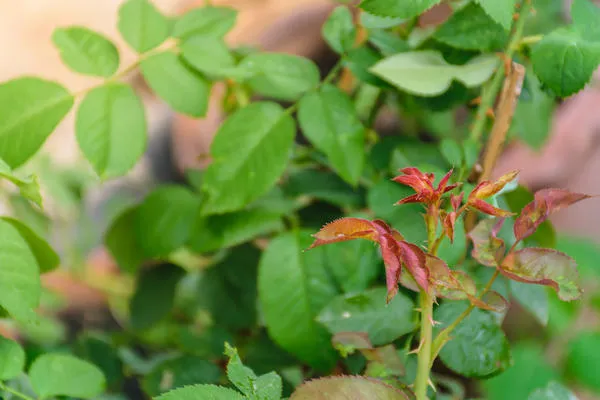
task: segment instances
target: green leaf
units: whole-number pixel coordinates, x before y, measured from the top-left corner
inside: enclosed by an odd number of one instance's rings
[[[527,283],[532,283],[550,286],[557,292],[560,299],[564,301],[570,301],[578,299],[581,295],[581,290],[578,285],[578,275],[575,261],[565,254],[552,249],[534,248],[526,248],[508,254],[502,263],[500,270],[508,278]]]
[[[190,249],[198,253],[204,253],[226,248],[246,242],[258,236],[283,229],[283,224],[281,220],[281,213],[270,211],[267,209],[250,209],[228,214],[208,216],[198,216],[191,233],[188,245]]]
[[[393,33],[382,29],[373,29],[369,31],[368,41],[374,46],[385,56],[390,56],[399,53],[409,51],[410,48],[407,42]]]
[[[453,167],[458,168],[462,166],[463,158],[463,151],[461,147],[456,140],[450,139],[443,139],[440,143],[440,151],[448,163]]]
[[[117,352],[117,348],[112,344],[109,338],[97,333],[85,333],[77,339],[75,350],[77,356],[92,363],[101,369],[106,378],[108,389],[115,389],[121,386],[125,377],[123,369],[124,366]]]
[[[335,376],[312,380],[304,383],[291,395],[290,400],[343,400],[347,399],[360,400],[380,399],[383,400],[408,400],[414,398],[414,395],[375,379],[357,376]]]
[[[35,204],[42,209],[42,200],[39,183],[37,176],[31,175],[26,178],[20,178],[13,174],[13,172],[9,165],[0,158],[0,177],[1,177],[9,181],[18,187],[21,195]]]
[[[574,377],[578,382],[585,386],[600,393],[600,371],[596,368],[600,360],[600,333],[594,332],[581,332],[569,342],[567,358],[567,370],[570,376]]]
[[[524,308],[531,313],[531,314],[541,325],[546,326],[548,322],[549,316],[548,291],[543,286],[533,285],[518,282],[511,280],[510,285],[511,293],[521,305]]]
[[[475,3],[471,3],[455,13],[437,30],[433,36],[435,40],[459,49],[484,51],[497,50],[503,48],[508,38],[506,30],[489,16],[484,9]],[[507,1],[496,2],[499,3],[507,3]]]
[[[84,155],[92,165],[97,174],[104,178],[117,177],[123,175],[133,167],[145,152],[147,142],[146,133],[147,128],[144,107],[141,101],[130,86],[118,83],[111,83],[99,87],[89,92],[82,101],[77,112],[75,126],[77,141]]]
[[[356,37],[356,29],[353,22],[352,12],[345,6],[337,6],[332,12],[323,26],[322,31],[322,36],[332,49],[340,55],[353,47]]]
[[[66,328],[60,321],[53,317],[47,317],[41,315],[29,322],[25,323],[17,323],[18,329],[25,339],[32,343],[36,343],[45,346],[56,346],[66,341],[67,333]]]
[[[582,37],[587,40],[598,42],[600,37],[600,27],[598,23],[600,20],[600,8],[592,2],[588,0],[573,0],[571,7],[571,15],[573,22],[573,28],[581,33]]]
[[[0,337],[0,380],[4,381],[13,379],[20,375],[24,368],[25,364],[25,353],[22,347],[15,341],[2,337]]]
[[[250,87],[259,94],[276,99],[293,101],[298,99],[301,95],[317,86],[320,80],[320,74],[316,65],[310,60],[306,58],[290,54],[261,52],[259,53],[253,53],[243,59],[239,66],[240,69],[245,70],[252,76],[247,82]]]
[[[210,77],[219,78],[235,75],[235,60],[229,49],[222,38],[199,36],[194,36],[183,42],[180,47],[182,56],[189,65]]]
[[[538,389],[531,394],[528,398],[528,400],[577,400],[577,397],[568,389],[559,383],[554,381],[548,384],[545,388]]]
[[[142,387],[149,396],[158,396],[157,399],[168,399],[170,393],[180,393],[176,396],[172,397],[174,399],[181,399],[185,398],[183,390],[195,387],[187,385],[218,383],[221,373],[219,367],[207,360],[200,357],[188,355],[183,355],[178,357],[164,361],[155,366],[142,380]],[[210,392],[199,392],[196,397],[190,397],[190,399],[220,399],[221,397],[210,397]],[[233,399],[236,397],[223,397],[225,399]],[[197,385],[206,387],[211,385]]]
[[[109,40],[102,35],[85,27],[74,26],[65,28],[56,28],[52,35],[52,40],[54,44],[60,52],[60,56],[62,60],[68,67],[74,71],[82,74],[108,78],[115,74],[119,66],[119,53],[115,45]]]
[[[186,13],[177,20],[174,27],[173,36],[182,39],[186,39],[192,36],[209,36],[221,38],[232,29],[235,24],[237,16],[237,11],[231,8],[207,6],[208,7],[196,8]]]
[[[562,235],[558,239],[556,245],[556,249],[566,254],[568,254],[576,260],[578,264],[578,269],[583,279],[597,279],[600,275],[600,266],[597,261],[600,259],[600,246],[588,238],[578,237],[574,237]]]
[[[135,291],[129,302],[129,313],[131,326],[136,330],[145,330],[154,326],[167,317],[173,308],[176,286],[183,277],[185,273],[183,269],[171,264],[163,264],[156,266],[147,268],[141,271],[137,281]]]
[[[39,303],[41,288],[38,263],[27,241],[13,224],[5,220],[0,220],[0,276],[4,277],[0,281],[0,305],[14,318],[22,322],[29,322],[36,319],[34,310]]]
[[[535,150],[540,150],[546,142],[551,130],[552,117],[556,106],[554,99],[542,90],[540,83],[534,74],[528,72],[524,84],[524,89],[527,90],[527,95],[522,94],[516,108],[511,129],[519,135],[522,140]]]
[[[511,351],[514,359],[513,365],[503,373],[490,379],[485,380],[481,382],[486,394],[485,398],[491,400],[526,399],[531,392],[539,388],[543,388],[550,382],[559,378],[558,374],[555,370],[552,363],[545,359],[543,349],[540,344],[526,343],[518,343],[512,347]]]
[[[140,64],[141,71],[146,81],[153,91],[171,107],[175,110],[187,115],[195,117],[200,117],[205,115],[207,111],[210,88],[210,84],[202,77],[183,63],[181,59],[174,53],[169,51],[165,51],[151,56],[143,60]]]
[[[197,400],[201,399],[212,400],[243,400],[246,398],[234,390],[216,385],[195,385],[191,386],[188,386],[173,390],[157,397],[155,400]]]
[[[1,219],[11,224],[19,233],[22,238],[26,241],[36,260],[40,273],[44,273],[49,272],[57,268],[60,262],[60,259],[58,255],[47,242],[22,222],[16,219],[9,217],[2,217]]]
[[[423,96],[437,96],[448,90],[454,80],[458,80],[468,87],[477,87],[489,79],[499,63],[499,59],[493,55],[483,55],[475,57],[463,65],[453,65],[446,62],[440,52],[432,50],[401,53],[384,59],[371,68],[371,72],[406,92]]]
[[[508,341],[492,314],[476,308],[453,330],[451,340],[443,347],[440,353],[441,360],[452,370],[466,377],[486,377],[499,372],[508,367],[512,361]],[[442,329],[454,321],[464,310],[468,306],[463,302],[443,303],[434,313],[434,320],[440,322],[436,329]]]
[[[384,269],[382,264],[378,249],[367,241],[350,241],[326,247],[324,251],[326,264],[329,270],[345,293],[354,293],[366,290]]]
[[[136,214],[134,227],[137,240],[145,254],[149,257],[157,257],[166,256],[185,244],[189,239],[200,204],[199,198],[189,190],[181,186],[163,185],[148,195],[139,207]]]
[[[229,357],[229,361],[227,365],[227,374],[229,381],[233,383],[242,393],[246,395],[249,400],[280,400],[282,391],[282,381],[280,376],[274,372],[267,373],[259,377],[249,368],[243,365],[236,350],[227,343],[225,345],[225,354]]]
[[[533,47],[531,55],[534,71],[542,83],[560,97],[567,97],[581,90],[590,80],[600,61],[600,43],[586,40],[577,32],[571,29],[560,28],[547,35],[537,44]]]
[[[367,29],[383,29],[392,28],[397,26],[405,22],[404,18],[393,17],[389,17],[378,15],[373,14],[367,11],[363,10],[360,14],[360,21],[362,26]]]
[[[0,84],[0,157],[12,168],[17,168],[35,154],[72,107],[74,99],[72,95],[63,87],[57,83],[36,78],[25,77],[16,79]]]
[[[374,288],[358,294],[350,294],[337,297],[333,300],[322,310],[317,318],[319,322],[325,325],[332,334],[343,332],[366,332],[373,344],[377,346],[387,344],[406,334],[411,332],[415,329],[414,314],[414,303],[408,298],[399,292],[387,306],[385,302],[387,292],[385,288]]]
[[[292,197],[306,196],[325,201],[338,206],[346,208],[357,208],[361,206],[362,200],[359,192],[346,183],[335,174],[328,171],[323,171],[315,169],[303,169],[293,173],[291,173],[284,185],[284,190],[286,194]]]
[[[505,0],[501,1],[493,0],[477,0],[477,2],[483,9],[494,21],[503,26],[504,30],[509,30],[512,25],[515,10],[516,0]]]
[[[294,121],[277,103],[257,102],[235,112],[220,127],[211,146],[213,161],[205,171],[203,190],[209,195],[203,207],[203,214],[216,214],[238,210],[267,193],[274,185],[286,168],[294,141],[295,130]]]
[[[315,322],[314,317],[321,307],[335,295],[326,279],[327,274],[318,262],[311,262],[311,257],[317,257],[316,252],[301,253],[310,244],[310,236],[303,232],[301,237],[296,233],[288,233],[273,239],[263,254],[259,266],[258,279],[259,299],[265,322],[271,338],[283,348],[318,370],[327,371],[335,365],[336,355],[330,343],[330,338],[325,329]]]
[[[355,109],[349,96],[335,86],[325,85],[318,92],[310,93],[303,97],[299,104],[298,115],[300,126],[304,134],[313,144],[316,148],[324,152],[328,157],[334,169],[348,182],[353,185],[357,184],[363,170],[365,158],[365,129],[356,114]]]
[[[137,240],[135,233],[135,229],[137,206],[127,210],[121,214],[113,221],[104,238],[104,242],[112,256],[123,271],[130,273],[136,272],[144,260],[144,252]]]
[[[99,395],[104,391],[105,381],[102,371],[92,364],[69,355],[47,353],[38,357],[31,366],[29,373],[30,381],[33,388],[40,398],[44,398],[61,395],[79,398],[88,399],[93,398]]]
[[[389,89],[388,83],[378,77],[369,70],[382,59],[382,56],[375,50],[365,45],[360,47],[351,49],[344,58],[343,65],[349,69],[351,73],[364,83],[377,87]]]
[[[236,349],[232,348],[228,343],[225,343],[225,354],[229,359],[227,366],[227,376],[230,382],[234,384],[239,391],[248,396],[254,393],[254,382],[257,377],[255,373],[248,367],[244,366],[238,354]]]
[[[260,255],[260,251],[249,243],[231,250],[224,259],[207,269],[200,278],[195,289],[196,296],[195,305],[201,309],[209,312],[216,325],[233,330],[249,329],[255,326],[257,317],[257,269]]]
[[[119,7],[118,22],[117,27],[122,36],[130,47],[139,53],[144,53],[157,47],[168,38],[171,30],[171,23],[149,0],[128,0]]]
[[[256,392],[256,396],[257,400],[280,400],[282,392],[283,387],[283,383],[281,377],[275,372],[271,372],[266,374],[259,376],[255,382],[257,387]]]
[[[364,10],[377,16],[394,17],[407,19],[415,17],[437,4],[441,2],[441,0],[408,0],[400,2],[396,0],[364,0],[360,3],[360,7]]]

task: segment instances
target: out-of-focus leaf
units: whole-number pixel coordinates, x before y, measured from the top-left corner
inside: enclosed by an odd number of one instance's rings
[[[187,387],[191,385],[205,383],[217,383],[221,374],[219,367],[207,360],[194,356],[185,355],[165,361],[159,364],[147,375],[143,378],[142,385],[145,392],[150,396],[156,396],[174,389]],[[168,394],[160,397],[158,398],[166,398]]]
[[[337,53],[342,54],[353,46],[356,36],[356,29],[353,22],[352,14],[348,8],[344,6],[337,6],[331,13],[324,25],[323,24],[322,33],[324,38],[331,48]]]
[[[433,37],[437,40],[450,46],[467,50],[473,50],[486,51],[497,50],[503,47],[508,37],[507,31],[503,27],[492,19],[481,6],[475,3],[471,3],[453,14],[435,33]]]
[[[407,19],[415,17],[440,2],[442,0],[408,0],[401,3],[394,0],[363,0],[360,4],[361,8],[366,11],[377,16],[402,18]]]
[[[361,293],[341,296],[334,299],[322,310],[316,320],[323,324],[334,334],[342,332],[366,332],[374,345],[381,345],[389,343],[401,336],[410,332],[415,329],[413,314],[414,305],[409,298],[401,294],[396,295],[387,306],[385,302],[386,294],[386,288],[374,288]]]
[[[402,390],[389,386],[381,381],[369,378],[354,376],[337,376],[335,377],[321,378],[307,382],[300,386],[291,396],[289,400],[327,400],[325,399],[338,400],[350,399],[359,400],[375,399],[388,400],[409,400],[414,399],[414,395],[407,390],[409,389]]]
[[[487,81],[497,67],[499,61],[495,56],[485,55],[478,56],[463,65],[453,65],[446,62],[441,53],[433,50],[424,50],[402,53],[383,59],[369,70],[376,75],[389,82],[400,89],[412,94],[423,96],[434,96],[439,95],[447,91],[455,79],[469,87],[476,87]]]
[[[559,383],[554,381],[548,384],[545,388],[538,389],[531,394],[528,398],[528,400],[578,400],[576,396],[568,389]]]
[[[501,374],[481,382],[488,400],[526,399],[531,392],[537,389],[546,387],[548,383],[559,378],[558,373],[549,361],[545,359],[542,347],[538,344],[524,343],[520,343],[513,346],[512,350],[513,360],[513,364]]]
[[[510,285],[511,292],[515,299],[528,311],[532,314],[541,325],[546,326],[549,318],[549,313],[548,294],[546,288],[542,286],[527,284],[511,280]]]
[[[196,288],[197,298],[196,302],[197,306],[210,312],[213,319],[219,326],[234,330],[252,327],[256,322],[257,312],[256,308],[257,296],[256,269],[259,261],[260,251],[249,243],[232,249],[225,258],[205,271],[198,283]]]
[[[567,372],[580,383],[600,393],[600,372],[596,367],[600,361],[600,333],[594,332],[582,332],[569,342],[567,360]]]

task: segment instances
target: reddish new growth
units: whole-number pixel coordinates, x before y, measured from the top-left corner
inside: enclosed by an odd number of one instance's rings
[[[499,219],[484,218],[468,235],[473,245],[472,256],[483,265],[495,268],[506,277],[523,282],[547,285],[553,287],[564,301],[578,298],[580,291],[576,282],[577,274],[574,261],[564,254],[551,249],[528,248],[516,250],[523,239],[531,235],[553,212],[591,196],[558,189],[545,189],[536,193],[533,201],[524,207],[514,224],[515,243],[507,253],[504,240],[497,237],[505,218],[515,214],[496,207],[485,201],[498,193],[518,175],[517,171],[509,173],[496,180],[480,182],[468,195],[463,205],[464,193],[445,195],[461,184],[457,183],[448,184],[453,171],[448,172],[434,187],[435,174],[422,172],[416,168],[404,168],[401,175],[394,178],[395,182],[411,187],[416,193],[401,200],[396,204],[421,203],[426,207],[425,223],[434,238],[439,223],[442,227],[441,235],[429,247],[430,253],[405,240],[401,233],[380,220],[371,221],[358,218],[342,218],[326,225],[314,235],[316,239],[310,248],[332,243],[357,239],[367,239],[379,244],[386,271],[387,302],[398,292],[398,283],[414,291],[425,291],[435,296],[458,300],[467,299],[476,307],[498,311],[506,307],[507,301],[495,291],[477,294],[476,284],[465,272],[450,269],[446,263],[435,255],[438,243],[446,237],[453,242],[456,222],[467,209],[475,210]]]

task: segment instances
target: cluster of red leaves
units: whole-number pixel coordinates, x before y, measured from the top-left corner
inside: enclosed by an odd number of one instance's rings
[[[422,172],[415,168],[405,168],[394,181],[413,188],[416,193],[401,200],[396,204],[421,203],[426,206],[428,222],[434,221],[433,229],[440,222],[447,237],[452,241],[455,233],[455,222],[466,209],[473,209],[499,219],[483,219],[468,235],[473,243],[472,256],[483,265],[497,268],[506,277],[523,282],[548,285],[554,288],[563,300],[571,300],[578,297],[580,292],[576,282],[575,262],[567,256],[554,250],[530,248],[515,251],[514,245],[507,254],[504,241],[496,236],[505,218],[514,214],[493,206],[484,200],[499,192],[517,176],[517,172],[511,172],[494,181],[485,181],[478,184],[468,196],[463,205],[464,193],[449,196],[451,211],[447,212],[441,209],[444,195],[460,185],[448,184],[453,171],[448,172],[434,187],[434,174]],[[386,269],[387,297],[388,303],[397,292],[399,283],[412,290],[429,292],[435,296],[458,300],[468,299],[477,307],[494,310],[506,307],[506,301],[498,293],[490,292],[483,298],[478,298],[475,284],[471,278],[462,271],[451,270],[445,262],[415,245],[406,241],[400,233],[380,220],[371,221],[358,218],[342,218],[326,225],[315,236],[315,240],[310,248],[332,243],[357,239],[367,239],[379,244]],[[517,243],[530,235],[554,212],[590,196],[557,189],[545,189],[536,193],[533,201],[524,207],[514,224],[514,232]]]

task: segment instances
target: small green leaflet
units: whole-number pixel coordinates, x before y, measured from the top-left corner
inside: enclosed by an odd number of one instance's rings
[[[516,0],[476,0],[477,2],[490,17],[498,23],[502,25],[505,30],[509,30],[512,25],[516,2]]]
[[[407,19],[415,17],[437,4],[441,2],[441,0],[404,0],[400,1],[396,0],[364,0],[360,3],[360,7],[364,10],[378,16],[403,18]]]
[[[75,127],[77,141],[84,155],[92,165],[97,174],[103,178],[111,178],[123,175],[129,171],[143,155],[147,144],[145,111],[142,102],[130,86],[119,83],[111,83],[94,89],[87,94],[79,106],[76,117]]]
[[[169,37],[171,27],[171,23],[167,17],[161,14],[149,0],[128,0],[123,3],[119,9],[118,30],[129,46],[139,53],[144,53],[157,47]]]
[[[193,36],[209,36],[222,38],[228,31],[232,29],[235,24],[237,16],[237,11],[231,8],[207,6],[205,7],[193,9],[182,16],[176,21],[173,30],[173,35],[180,39],[186,39]]]
[[[115,45],[102,35],[87,28],[83,27],[74,26],[66,28],[59,28],[55,30],[52,36],[52,41],[59,50],[62,61],[71,69],[82,74],[108,78],[115,74],[119,66],[119,54]]]
[[[74,100],[73,96],[62,86],[54,82],[32,77],[25,77],[16,79],[0,84],[0,157],[12,168],[17,168],[34,155],[39,149],[72,107]]]

